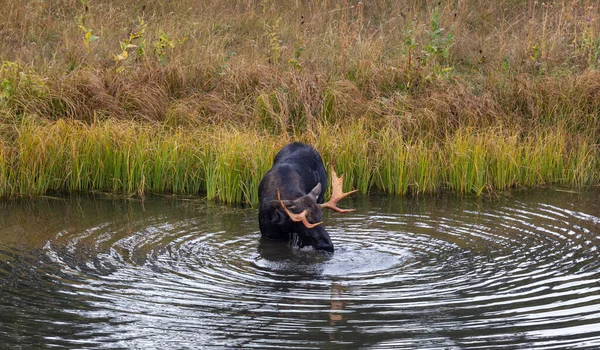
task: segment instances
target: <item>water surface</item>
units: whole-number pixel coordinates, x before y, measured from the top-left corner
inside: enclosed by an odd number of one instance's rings
[[[237,348],[263,348],[530,349],[600,348],[600,254],[598,250],[600,226],[600,189],[572,193],[551,189],[519,192],[492,200],[448,196],[411,199],[375,195],[344,200],[358,211],[343,215],[332,213],[324,217],[336,249],[332,256],[260,239],[256,209],[222,206],[197,199],[154,197],[143,200],[95,197],[44,198],[0,201],[0,343],[9,348]]]

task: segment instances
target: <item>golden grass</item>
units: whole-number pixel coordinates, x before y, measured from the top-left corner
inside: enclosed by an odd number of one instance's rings
[[[76,121],[40,122],[26,118],[16,129],[14,147],[0,147],[0,195],[34,195],[54,191],[104,191],[142,195],[148,192],[155,193],[206,194],[207,198],[230,203],[258,203],[257,191],[260,180],[270,167],[274,155],[288,140],[250,130],[221,129],[217,128],[189,132],[183,128],[168,129],[163,126],[109,121],[89,125]],[[407,140],[390,126],[378,131],[370,130],[363,121],[345,126],[321,126],[316,133],[303,139],[319,148],[326,163],[333,163],[338,171],[346,175],[345,186],[357,188],[363,193],[376,189],[396,194],[429,193],[444,189],[462,193],[475,193],[542,184],[560,184],[574,186],[594,185],[600,177],[598,148],[590,148],[587,140],[572,137],[559,130],[537,134],[524,138],[510,131],[494,129],[482,130],[464,129],[447,138],[443,144]]]

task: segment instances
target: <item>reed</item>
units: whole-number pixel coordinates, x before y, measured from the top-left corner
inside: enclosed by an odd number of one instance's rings
[[[310,143],[319,150],[328,171],[330,170],[328,164],[334,167],[337,173],[344,176],[344,188],[354,187],[364,194],[368,192],[373,183],[374,153],[373,142],[372,138],[373,134],[364,121],[359,120],[345,125],[333,124],[326,122],[318,126],[314,137],[307,137],[300,140]]]
[[[76,121],[40,122],[35,119],[26,119],[16,128],[14,148],[2,144],[0,155],[0,195],[35,195],[53,191],[88,191],[92,190],[141,195],[152,193],[206,194],[207,198],[229,203],[257,204],[258,184],[270,166],[275,153],[289,140],[253,131],[218,128],[188,132],[183,129],[170,129],[163,126],[109,121],[89,125]],[[560,130],[524,136],[518,132],[501,129],[478,130],[464,129],[439,142],[405,139],[401,133],[391,127],[375,130],[366,126],[366,121],[344,126],[321,125],[313,135],[304,135],[304,141],[312,143],[321,152],[326,163],[332,163],[339,174],[345,174],[345,188],[358,188],[363,194],[373,189],[403,195],[435,192],[442,189],[462,193],[480,194],[484,191],[504,190],[512,187],[554,184],[580,187],[596,184],[600,176],[598,147],[589,147],[590,141],[580,136],[574,137]]]
[[[206,158],[206,165],[205,169],[207,189],[207,198],[219,200],[228,203],[249,203],[254,204],[258,202],[258,187],[261,179],[271,166],[277,148],[274,141],[249,132],[227,131],[219,130],[217,134],[221,140],[215,140],[209,148]]]
[[[14,181],[11,180],[12,174],[13,169],[10,162],[9,148],[2,142],[0,142],[0,194],[7,194],[12,192],[10,187]]]

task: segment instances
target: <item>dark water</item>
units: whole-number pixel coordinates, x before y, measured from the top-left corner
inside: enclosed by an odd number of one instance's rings
[[[131,348],[136,349],[261,348],[526,349],[600,348],[600,190],[591,190],[578,194],[552,190],[532,190],[493,200],[457,197],[404,199],[381,196],[358,197],[343,204],[358,208],[354,214],[329,214],[325,219],[337,251],[332,257],[259,240],[255,209],[225,207],[198,200],[150,198],[143,201],[77,197],[0,202],[0,348]]]

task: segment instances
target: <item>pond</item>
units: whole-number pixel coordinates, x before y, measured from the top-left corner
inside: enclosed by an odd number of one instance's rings
[[[326,213],[324,220],[337,250],[330,256],[307,249],[296,249],[282,243],[261,240],[257,222],[257,209],[225,206],[192,198],[151,197],[144,199],[111,199],[101,196],[4,200],[0,205],[0,343],[10,348],[250,348],[362,348],[429,349],[600,348],[600,189],[589,189],[576,193],[554,189],[535,189],[489,199],[450,196],[407,198],[372,195],[345,199],[343,204],[358,211],[347,214]]]

